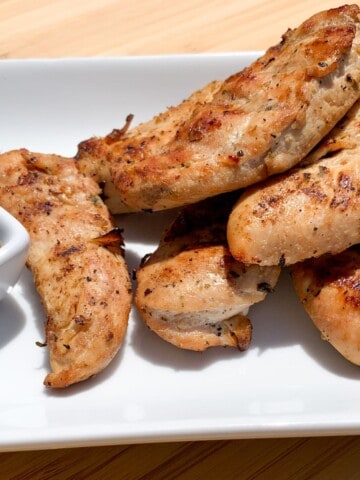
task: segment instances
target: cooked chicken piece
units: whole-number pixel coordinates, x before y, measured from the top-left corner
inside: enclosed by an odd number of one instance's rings
[[[126,330],[131,301],[130,280],[123,256],[121,234],[114,226],[107,210],[99,196],[99,187],[95,182],[77,171],[74,160],[52,155],[33,154],[25,150],[19,150],[0,155],[0,205],[16,217],[26,228],[30,236],[30,249],[27,263],[34,276],[34,280],[47,314],[46,343],[50,352],[50,361],[52,372],[47,375],[44,382],[47,387],[60,388],[86,379],[102,370],[113,359],[121,344]]]
[[[204,198],[252,184],[272,175],[286,170],[298,163],[337,122],[359,97],[360,64],[359,49],[359,9],[356,5],[346,6],[319,13],[294,30],[289,30],[278,45],[271,48],[251,66],[221,82],[217,82],[198,92],[185,103],[128,132],[130,117],[124,128],[116,131],[104,138],[93,138],[80,144],[77,156],[79,169],[93,175],[99,183],[104,182],[108,203],[113,213],[134,210],[161,210],[195,202]]]
[[[134,115],[129,115],[123,128],[114,130],[104,138],[92,138],[81,143],[76,159],[78,168],[84,173],[99,183],[103,188],[103,196],[107,205],[112,213],[122,213],[143,210],[137,206],[133,207],[124,204],[120,189],[115,177],[125,168],[121,159],[122,150],[126,153],[126,166],[130,161],[130,157],[140,156],[139,161],[145,157],[156,156],[168,144],[172,143],[180,126],[187,120],[195,109],[201,105],[210,101],[221,86],[222,82],[213,81],[201,90],[197,91],[176,107],[172,107],[148,122],[129,130]]]
[[[359,214],[360,200],[360,102],[357,102],[348,114],[321,144],[305,159],[303,168],[297,168],[250,188],[242,195],[231,213],[228,224],[228,243],[233,256],[244,263],[255,263],[261,265],[289,265],[311,257],[318,257],[325,253],[337,254],[360,241],[360,218]]]
[[[321,333],[323,339],[329,341],[348,361],[360,366],[360,245],[357,245],[335,256],[326,255],[316,259],[311,259],[293,266],[292,275],[294,287],[307,312]]]
[[[273,290],[277,281],[280,269],[276,267],[245,266],[232,258],[226,244],[226,221],[235,197],[229,196],[215,197],[183,209],[163,235],[158,248],[153,254],[145,258],[136,275],[137,281],[136,304],[143,319],[150,328],[165,340],[180,348],[201,351],[213,346],[234,346],[242,350],[248,348],[251,338],[252,329],[250,321],[245,317],[251,305],[264,299],[267,293]]]

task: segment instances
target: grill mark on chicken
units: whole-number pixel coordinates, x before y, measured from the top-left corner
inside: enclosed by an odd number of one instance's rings
[[[359,55],[359,8],[355,5],[348,5],[314,15],[296,29],[287,31],[279,44],[271,48],[248,68],[227,78],[224,82],[215,82],[194,94],[179,106],[171,108],[148,122],[131,129],[128,121],[119,134],[90,139],[79,144],[77,160],[80,169],[105,184],[106,201],[113,212],[140,210],[159,210],[196,202],[204,198],[244,187],[291,168],[303,158],[349,109],[359,97],[360,64]]]
[[[27,263],[34,276],[35,285],[39,293],[46,312],[46,343],[49,349],[51,369],[44,382],[47,387],[61,388],[86,379],[101,371],[112,359],[120,347],[125,334],[130,309],[131,295],[129,275],[123,257],[121,230],[115,228],[107,209],[99,198],[99,188],[97,184],[77,171],[74,160],[54,155],[33,154],[25,150],[7,152],[0,156],[0,204],[20,221],[30,234],[30,248]]]

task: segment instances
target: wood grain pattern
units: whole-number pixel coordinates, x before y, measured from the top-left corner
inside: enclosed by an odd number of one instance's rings
[[[8,453],[0,455],[0,478],[8,480],[47,480],[51,479],[68,480],[112,480],[116,479],[147,480],[194,480],[198,479],[215,480],[236,480],[240,479],[255,480],[267,480],[273,478],[277,480],[355,480],[359,478],[358,470],[360,458],[359,440],[356,436],[343,437],[295,439],[270,439],[172,443],[145,445],[98,447],[27,452]]]
[[[281,35],[290,27],[294,27],[314,12],[340,4],[333,0],[304,0],[300,2],[285,0],[254,0],[243,2],[236,0],[199,0],[175,2],[164,0],[139,0],[135,1],[115,0],[84,0],[77,2],[70,0],[1,0],[0,5],[0,57],[7,58],[129,55],[186,53],[201,52],[215,52],[263,49],[279,41]]]
[[[337,1],[254,0],[243,2],[236,0],[198,0],[175,2],[160,0],[117,1],[113,0],[1,0],[0,5],[0,58],[107,56],[237,51],[262,49],[277,42],[287,28],[295,26],[314,12],[340,5]],[[13,480],[36,480],[63,479],[72,480],[125,479],[140,480],[199,479],[300,480],[359,479],[360,439],[355,436],[342,437],[215,441],[134,445],[4,453],[0,454],[0,479]]]

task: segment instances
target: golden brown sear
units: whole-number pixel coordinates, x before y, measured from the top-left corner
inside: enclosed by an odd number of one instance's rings
[[[232,258],[226,243],[226,223],[229,212],[236,197],[226,194],[219,197],[214,197],[182,209],[163,235],[158,248],[154,253],[145,259],[136,274],[137,281],[136,302],[140,314],[147,325],[162,338],[180,348],[199,351],[215,346],[233,346],[243,350],[247,349],[250,343],[252,330],[251,323],[246,316],[251,305],[264,299],[267,293],[273,291],[279,275],[279,267],[260,267],[256,265],[246,267]]]
[[[98,182],[104,182],[108,205],[113,213],[140,210],[161,210],[195,202],[205,198],[253,184],[269,176],[289,169],[300,161],[349,109],[359,97],[360,64],[359,49],[359,8],[355,5],[347,5],[315,14],[297,28],[286,32],[279,44],[271,48],[249,67],[221,82],[214,82],[195,94],[182,104],[129,131],[130,117],[124,128],[113,132],[105,138],[94,138],[80,143],[77,160],[80,170],[94,176]]]
[[[100,190],[96,183],[77,171],[74,160],[58,156],[32,153],[26,150],[18,150],[0,155],[0,204],[23,224],[29,233],[31,242],[27,264],[33,274],[36,287],[39,293],[47,315],[46,332],[46,341],[50,354],[51,372],[45,378],[45,385],[54,388],[61,388],[86,379],[101,371],[112,360],[119,348],[125,335],[130,308],[131,296],[129,274],[123,257],[121,232],[116,229],[107,209],[99,196]]]
[[[228,224],[228,240],[230,249],[234,257],[245,263],[255,263],[261,265],[290,265],[311,257],[318,257],[326,253],[336,254],[355,244],[360,242],[360,218],[359,213],[360,199],[360,102],[359,100],[336,127],[303,162],[302,166],[249,188],[239,199],[230,216]]]

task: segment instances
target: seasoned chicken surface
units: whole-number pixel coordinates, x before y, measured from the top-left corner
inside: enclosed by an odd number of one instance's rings
[[[316,259],[311,259],[293,266],[292,271],[292,278],[295,289],[307,312],[320,332],[323,339],[329,341],[348,361],[360,366],[360,245],[357,245],[335,256],[326,255]]]
[[[251,305],[264,299],[267,293],[273,291],[279,275],[279,268],[254,266],[246,267],[232,258],[227,247],[225,235],[227,218],[235,197],[231,195],[217,197],[183,208],[175,220],[165,232],[156,251],[144,260],[136,275],[137,281],[136,304],[143,319],[150,328],[162,338],[180,348],[201,351],[213,346],[234,346],[244,351],[249,346],[252,331],[251,324],[246,316]]]
[[[143,210],[139,206],[131,207],[123,203],[123,199],[116,176],[120,174],[124,166],[121,157],[121,148],[126,154],[125,164],[129,164],[129,157],[149,158],[158,154],[164,146],[174,141],[179,127],[189,118],[193,111],[201,105],[211,101],[215,92],[219,90],[222,82],[214,81],[202,89],[197,91],[179,105],[171,108],[148,122],[129,130],[134,115],[129,115],[123,128],[114,130],[104,138],[92,138],[81,143],[77,155],[77,167],[88,176],[94,178],[103,188],[104,199],[112,213],[120,213]]]
[[[112,212],[139,210],[161,210],[195,202],[204,198],[250,185],[272,175],[286,170],[298,163],[337,122],[359,97],[360,62],[359,53],[359,9],[356,5],[345,6],[316,14],[296,29],[287,31],[279,44],[271,48],[251,66],[221,82],[215,82],[181,105],[128,132],[129,120],[125,127],[104,138],[93,138],[80,144],[77,156],[79,168],[105,184],[105,191]]]
[[[126,330],[131,299],[129,274],[123,258],[121,234],[114,226],[107,209],[99,197],[99,188],[97,184],[77,171],[74,160],[54,155],[44,155],[31,153],[25,150],[19,150],[0,155],[0,205],[16,217],[25,227],[29,233],[31,242],[27,264],[33,273],[34,280],[47,314],[46,343],[50,352],[51,372],[45,378],[45,385],[55,388],[64,387],[86,379],[102,370],[111,360],[119,349]]]
[[[297,168],[250,188],[240,197],[229,218],[227,235],[230,249],[233,256],[241,262],[263,265],[290,265],[311,257],[317,257],[327,253],[337,254],[360,241],[360,100],[339,124],[305,160],[303,168]]]

